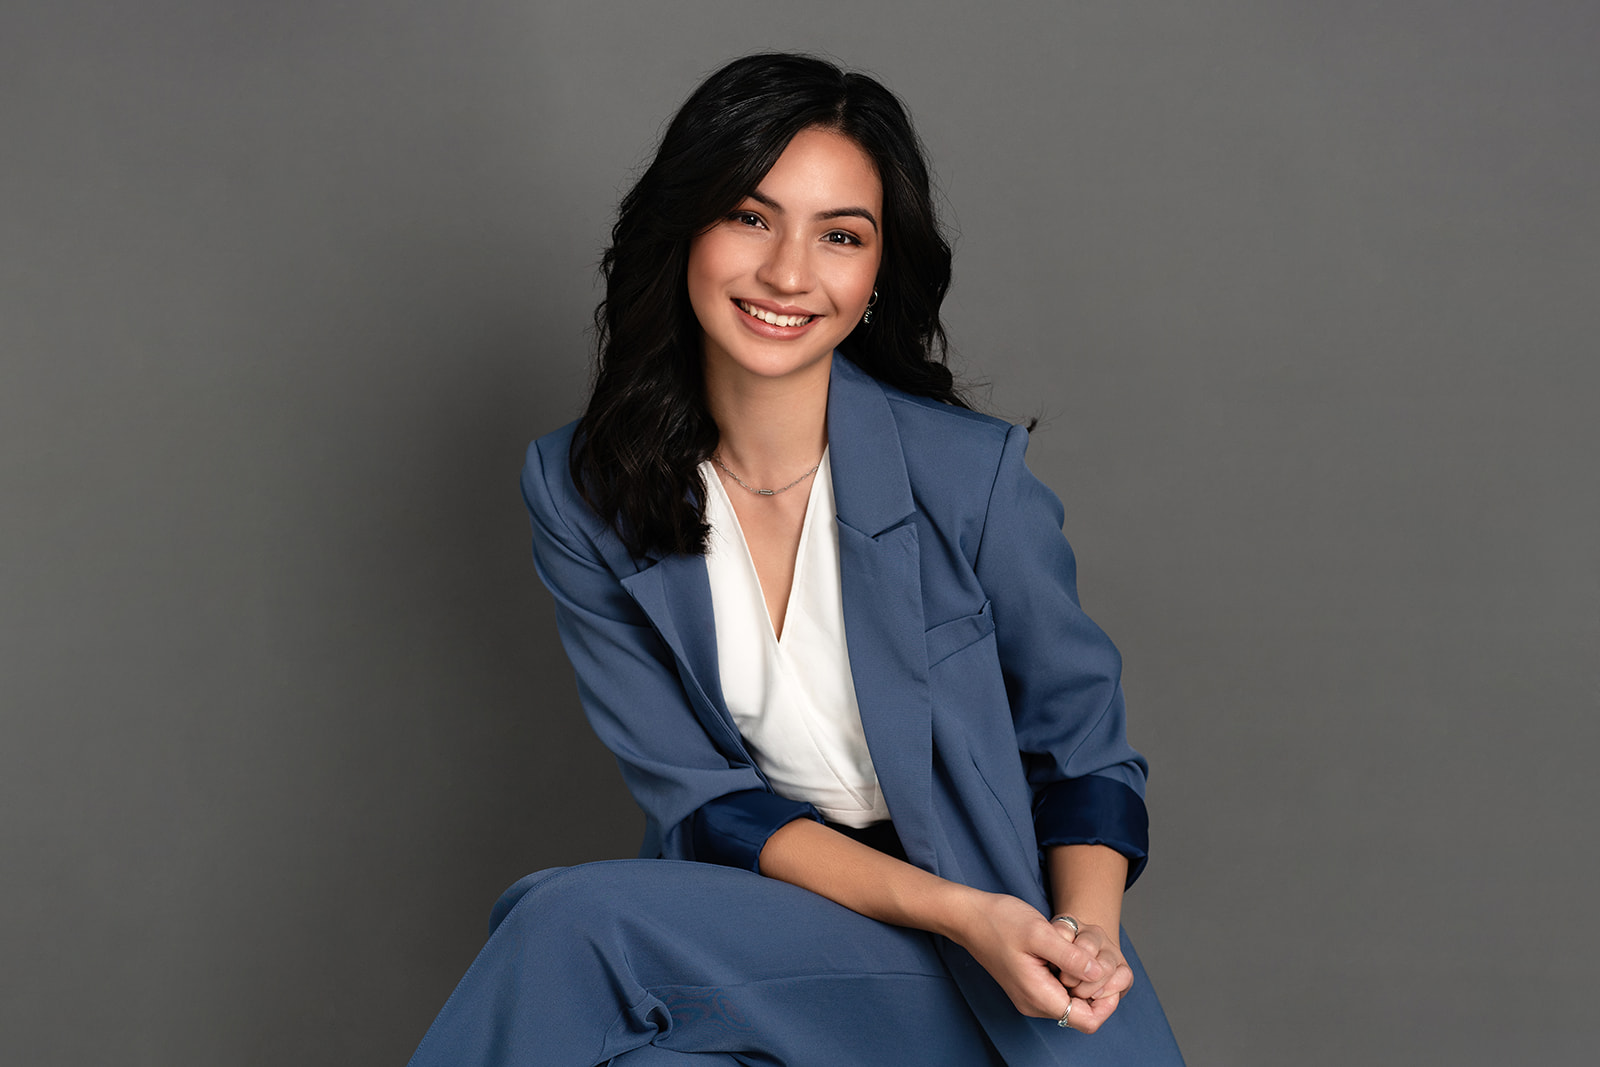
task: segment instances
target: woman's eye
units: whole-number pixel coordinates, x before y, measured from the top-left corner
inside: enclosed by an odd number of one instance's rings
[[[841,245],[858,245],[861,243],[859,239],[853,235],[842,231],[831,231],[823,237],[826,242]]]
[[[753,212],[745,211],[735,211],[729,216],[730,220],[737,222],[741,225],[752,226],[759,226],[763,225],[761,218]]]

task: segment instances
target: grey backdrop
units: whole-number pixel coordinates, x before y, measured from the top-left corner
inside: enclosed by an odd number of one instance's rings
[[[1029,459],[1066,500],[1086,604],[1124,649],[1133,738],[1152,760],[1153,861],[1127,915],[1193,1065],[1591,1063],[1600,1028],[1594,1004],[1600,504],[1593,423],[1600,272],[1600,20],[1587,2],[815,4],[59,2],[8,0],[0,10],[0,964],[0,1059],[9,1064],[401,1064],[480,945],[491,900],[528,869],[631,854],[641,825],[607,756],[588,734],[528,551],[516,477],[525,441],[575,416],[583,393],[596,262],[616,199],[695,80],[728,57],[764,47],[819,49],[878,73],[910,102],[936,161],[959,251],[949,319],[965,372],[992,381],[991,411],[1044,418]]]

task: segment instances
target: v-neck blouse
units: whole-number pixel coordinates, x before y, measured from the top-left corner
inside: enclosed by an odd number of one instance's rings
[[[830,465],[826,448],[808,496],[781,639],[775,633],[750,552],[726,489],[710,461],[701,465],[707,492],[706,519],[711,529],[706,560],[711,589],[721,686],[725,702],[756,763],[779,795],[813,804],[828,821],[857,828],[889,818],[863,730],[848,659],[840,583],[838,534]]]

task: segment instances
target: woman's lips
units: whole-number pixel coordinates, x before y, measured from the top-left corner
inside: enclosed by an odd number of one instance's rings
[[[784,314],[754,305],[742,300],[734,299],[734,303],[753,327],[764,327],[776,331],[782,331],[779,335],[788,336],[796,334],[815,321],[820,316],[805,314]]]

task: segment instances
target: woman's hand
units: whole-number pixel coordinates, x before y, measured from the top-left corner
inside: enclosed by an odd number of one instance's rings
[[[1061,937],[1093,959],[1099,968],[1097,977],[1074,980],[1065,969],[1060,972],[1059,980],[1072,996],[1072,1010],[1067,1024],[1086,1033],[1093,1033],[1109,1018],[1133,983],[1133,973],[1122,954],[1116,937],[1099,925],[1082,924],[1075,936],[1071,928],[1064,923],[1051,922],[1051,928]]]
[[[1059,1020],[1071,1004],[1070,1026],[1092,1034],[1115,1009],[1119,996],[1131,983],[1132,975],[1121,955],[1098,927],[1083,927],[1075,944],[1071,929],[1049,921],[1030,905],[1016,897],[972,891],[964,914],[951,935],[994,977],[1019,1011],[1026,1015]]]

